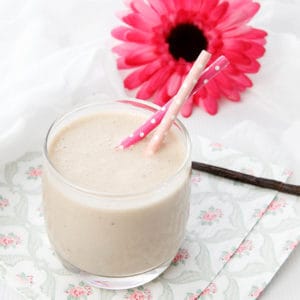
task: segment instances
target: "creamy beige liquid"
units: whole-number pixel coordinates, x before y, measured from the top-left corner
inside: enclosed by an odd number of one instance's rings
[[[82,117],[63,127],[52,139],[48,148],[48,154],[55,168],[69,181],[79,187],[100,193],[95,195],[77,190],[66,184],[50,167],[45,166],[43,185],[45,215],[49,237],[59,256],[67,262],[80,269],[90,273],[105,276],[124,276],[139,273],[156,267],[170,260],[176,253],[183,237],[188,214],[189,181],[190,165],[181,168],[186,158],[187,150],[181,133],[174,126],[159,152],[152,156],[145,156],[145,150],[148,140],[147,138],[128,150],[116,150],[115,146],[127,135],[139,126],[147,117],[141,113],[110,111]]]

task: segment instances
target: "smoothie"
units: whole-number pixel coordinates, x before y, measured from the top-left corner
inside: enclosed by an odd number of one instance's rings
[[[189,146],[180,126],[173,126],[162,147],[155,155],[147,156],[145,153],[148,137],[130,149],[122,150],[116,148],[121,139],[138,127],[150,115],[142,110],[134,109],[119,109],[99,105],[98,109],[84,109],[78,114],[68,116],[51,129],[46,145],[43,184],[43,202],[48,235],[59,257],[65,262],[85,272],[102,276],[117,277],[128,276],[145,272],[171,261],[175,255],[183,239],[189,208],[189,195],[190,191],[189,180],[190,173]]]

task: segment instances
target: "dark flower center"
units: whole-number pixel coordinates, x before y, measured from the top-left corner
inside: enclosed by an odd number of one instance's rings
[[[185,59],[187,62],[191,62],[195,61],[198,56],[203,49],[207,50],[207,44],[208,46],[207,40],[202,31],[196,26],[190,23],[183,23],[178,25],[172,29],[167,37],[166,41],[169,45],[169,50],[173,57],[177,60],[181,58]]]

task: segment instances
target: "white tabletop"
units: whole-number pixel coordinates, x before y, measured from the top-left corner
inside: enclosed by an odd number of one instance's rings
[[[17,156],[34,145],[39,144],[49,124],[57,114],[93,95],[116,97],[124,95],[119,74],[115,68],[115,61],[109,49],[112,43],[109,32],[119,22],[114,13],[124,9],[123,0],[55,0],[51,1],[31,0],[0,0],[0,91],[1,99],[0,122],[0,163]],[[269,34],[266,55],[261,59],[262,69],[258,74],[251,76],[255,86],[243,94],[240,104],[222,100],[219,114],[213,117],[208,115],[200,109],[196,109],[192,117],[184,121],[191,133],[197,133],[214,140],[218,140],[230,147],[258,157],[263,160],[289,167],[295,171],[290,181],[300,184],[300,157],[299,153],[300,111],[299,91],[300,49],[300,1],[296,0],[260,0],[261,10],[251,23],[255,26],[267,30]],[[275,277],[260,299],[267,300],[299,300],[300,286],[297,281],[300,276],[300,250],[298,247]],[[4,283],[0,283],[0,299],[9,300],[23,299]]]

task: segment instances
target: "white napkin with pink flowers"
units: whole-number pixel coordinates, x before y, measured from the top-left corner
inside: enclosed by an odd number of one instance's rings
[[[46,235],[41,204],[41,183],[42,165],[40,152],[26,152],[18,159],[1,165],[0,175],[0,273],[3,280],[29,299],[99,299],[100,295],[105,299],[183,299],[190,300],[199,297],[204,299],[209,295],[210,299],[254,299],[258,296],[299,241],[300,223],[299,206],[294,197],[216,177],[202,173],[194,172],[192,179],[191,210],[185,239],[169,269],[155,281],[138,288],[121,291],[103,291],[92,287],[81,277],[65,270],[53,251]],[[285,181],[291,173],[273,164],[265,164],[254,158],[229,149],[218,143],[194,136],[193,141],[194,148],[193,159],[202,161],[259,176]]]

